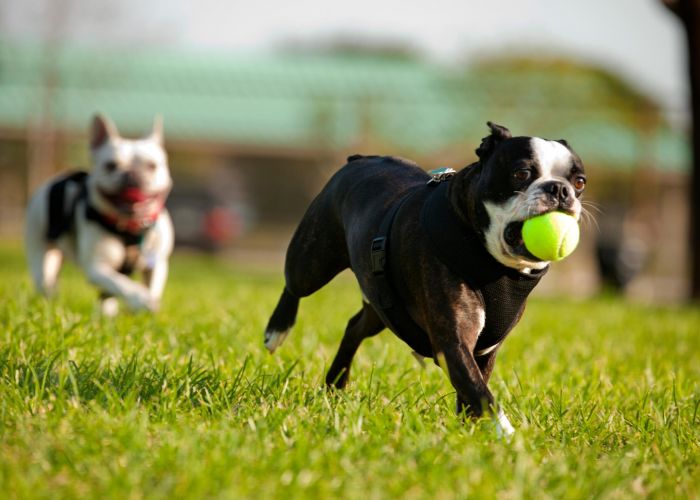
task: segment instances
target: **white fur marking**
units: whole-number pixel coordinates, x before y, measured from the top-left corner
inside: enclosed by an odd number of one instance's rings
[[[516,194],[504,205],[499,205],[488,201],[484,203],[490,222],[488,229],[485,233],[485,241],[487,249],[494,258],[504,265],[522,271],[526,269],[541,269],[547,266],[548,262],[532,262],[518,255],[511,255],[507,250],[508,246],[505,242],[504,237],[505,228],[510,222],[526,220],[531,215],[527,198],[525,194]]]
[[[282,332],[274,331],[265,331],[265,340],[264,342],[265,346],[271,354],[284,342],[289,333],[289,329]]]
[[[475,351],[474,356],[477,357],[483,356],[490,353],[491,352],[497,348],[500,344],[500,342],[496,344],[484,349],[478,350],[480,351]]]
[[[511,424],[509,420],[503,411],[499,410],[495,420],[496,430],[498,437],[507,439],[515,433],[515,430]]]
[[[485,309],[478,309],[476,312],[477,316],[478,328],[477,340],[481,334],[485,325],[486,321]]]
[[[536,160],[541,172],[541,176],[538,181],[547,181],[557,177],[564,178],[569,172],[571,164],[571,152],[562,144],[556,141],[550,141],[542,139],[538,137],[533,137],[530,142]]]

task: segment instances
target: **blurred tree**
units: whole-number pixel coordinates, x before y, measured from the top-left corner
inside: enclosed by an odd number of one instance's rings
[[[662,0],[663,4],[679,18],[685,29],[687,41],[688,53],[687,61],[691,95],[691,115],[692,119],[691,128],[692,146],[693,154],[690,193],[690,226],[691,286],[691,300],[700,301],[700,146],[700,0]]]
[[[478,101],[489,99],[489,108],[502,107],[518,110],[518,114],[534,115],[536,119],[527,118],[528,123],[539,123],[544,132],[557,132],[563,123],[572,119],[571,113],[581,116],[604,116],[606,120],[615,120],[641,133],[648,132],[662,125],[664,121],[660,105],[616,74],[602,67],[567,58],[516,56],[509,55],[484,60],[466,69],[462,78],[451,83],[458,92],[461,87],[463,93],[483,92]],[[542,109],[557,109],[557,114],[542,113]],[[471,85],[465,84],[465,80],[475,82]]]

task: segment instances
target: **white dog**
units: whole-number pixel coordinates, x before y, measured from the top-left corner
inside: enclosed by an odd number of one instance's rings
[[[29,203],[26,217],[25,240],[28,259],[34,284],[41,294],[50,295],[54,292],[64,256],[73,259],[84,272],[90,282],[101,290],[101,311],[111,317],[119,311],[118,298],[124,299],[131,309],[154,311],[158,309],[167,278],[169,257],[172,251],[174,235],[171,220],[164,204],[172,186],[166,153],[163,147],[162,125],[159,119],[155,121],[152,132],[144,139],[130,140],[121,137],[112,122],[97,114],[93,119],[90,134],[92,171],[67,174],[54,178],[39,188]],[[128,277],[135,271],[143,272],[144,284]]]

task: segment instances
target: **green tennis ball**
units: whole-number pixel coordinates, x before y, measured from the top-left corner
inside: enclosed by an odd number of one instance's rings
[[[527,250],[536,257],[545,261],[558,261],[570,255],[575,249],[579,240],[579,228],[577,220],[573,217],[562,212],[551,212],[528,219],[524,223],[522,229],[522,238]]]

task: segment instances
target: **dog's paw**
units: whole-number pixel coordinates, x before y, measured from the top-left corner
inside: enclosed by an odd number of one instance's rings
[[[102,299],[100,303],[100,313],[105,317],[111,318],[116,316],[119,311],[119,300],[115,297],[107,297]]]
[[[147,289],[143,291],[135,292],[125,296],[126,301],[130,309],[134,311],[143,311],[154,312],[158,310],[160,302],[157,298],[152,297]]]
[[[515,431],[509,420],[503,411],[499,410],[498,414],[494,418],[496,429],[497,436],[501,439],[509,440],[514,435]]]
[[[289,330],[286,330],[282,332],[274,331],[266,331],[264,338],[264,343],[269,352],[272,353],[283,343],[289,333]]]

